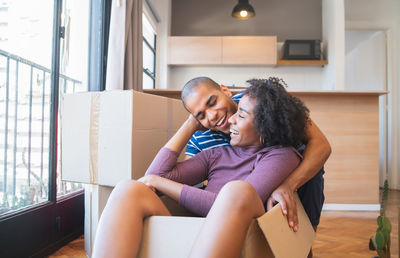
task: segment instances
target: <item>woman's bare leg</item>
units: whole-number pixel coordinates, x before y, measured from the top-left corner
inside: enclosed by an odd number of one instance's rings
[[[143,219],[152,215],[170,215],[170,213],[157,195],[144,184],[133,180],[119,183],[112,192],[99,222],[93,249],[93,257],[136,257],[139,248],[143,229]]]
[[[252,219],[259,217],[265,212],[264,207],[261,200],[254,189],[249,183],[242,181],[233,181],[228,183],[223,187],[218,195],[194,244],[192,248],[190,257],[224,258],[233,257],[239,257],[245,237]]]

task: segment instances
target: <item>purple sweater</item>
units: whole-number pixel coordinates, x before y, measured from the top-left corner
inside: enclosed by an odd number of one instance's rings
[[[299,153],[292,147],[284,147],[274,146],[266,148],[261,146],[240,147],[230,146],[225,146],[203,151],[191,158],[182,162],[177,162],[178,153],[166,148],[162,148],[157,155],[148,169],[145,175],[154,174],[184,184],[180,197],[179,203],[189,210],[201,216],[206,216],[214,202],[218,193],[227,182],[234,180],[242,180],[251,184],[264,203],[275,188],[279,186],[283,181],[299,164],[301,157]],[[204,190],[192,186],[204,181],[208,179],[208,184]]]

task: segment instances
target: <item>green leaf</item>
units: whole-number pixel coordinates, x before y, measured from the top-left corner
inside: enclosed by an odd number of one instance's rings
[[[375,238],[377,246],[377,249],[382,249],[384,247],[385,243],[384,236],[382,232],[381,231],[377,231],[376,234]]]
[[[383,226],[383,216],[378,216],[377,219],[377,223],[379,228],[382,228]]]
[[[389,237],[389,233],[384,227],[381,231],[384,237],[385,243],[385,244],[388,243]]]
[[[391,225],[391,224],[388,218],[387,217],[383,217],[382,222],[384,230],[385,229],[390,233],[392,228]]]

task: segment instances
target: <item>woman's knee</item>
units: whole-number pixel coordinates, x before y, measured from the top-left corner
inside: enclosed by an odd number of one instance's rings
[[[147,197],[152,192],[147,186],[140,182],[133,180],[123,180],[116,185],[111,194],[110,199],[111,200],[116,198],[120,201],[122,201],[128,199],[130,200],[135,199],[143,199]]]
[[[244,181],[237,180],[239,181],[232,181],[223,186],[218,196],[218,198],[222,199],[227,205],[230,209],[236,209],[241,211],[245,211],[254,210],[254,207],[257,207],[263,204],[262,203],[260,198],[252,185]]]
[[[161,200],[155,193],[155,192],[148,187],[144,183],[133,180],[124,180],[117,184],[112,193],[110,197],[109,202],[118,203],[122,206],[128,206],[141,211],[145,215],[171,215]]]

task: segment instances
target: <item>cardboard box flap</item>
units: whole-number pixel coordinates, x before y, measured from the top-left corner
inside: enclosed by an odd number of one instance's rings
[[[257,219],[259,226],[263,232],[274,255],[276,258],[285,257],[307,257],[315,237],[315,232],[296,193],[295,197],[297,204],[297,213],[299,221],[299,228],[298,232],[294,232],[288,225],[287,218],[283,215],[279,204],[269,211]]]

